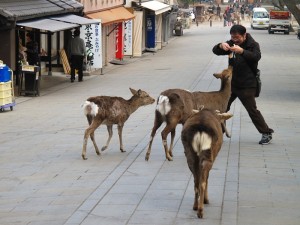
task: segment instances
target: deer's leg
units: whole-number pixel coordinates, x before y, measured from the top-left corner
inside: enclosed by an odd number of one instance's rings
[[[172,154],[174,139],[176,134],[176,130],[175,129],[171,131],[171,141],[169,149],[169,154],[172,158],[173,156],[173,152]]]
[[[185,145],[185,151],[184,151],[187,161],[188,166],[193,175],[194,181],[194,199],[193,210],[197,210],[198,208],[199,189],[199,181],[200,177],[199,170],[199,159],[198,157],[192,148]]]
[[[222,129],[223,133],[224,131],[226,135],[228,138],[231,138],[231,135],[227,129],[226,124],[226,120],[225,122],[221,122]]]
[[[97,155],[101,155],[100,154],[97,144],[96,144],[94,136],[94,132],[93,131],[90,135],[90,137],[92,141]]]
[[[169,124],[168,122],[166,126],[161,133],[163,145],[165,150],[165,153],[167,160],[171,161],[173,160],[171,154],[170,156],[169,151],[167,143],[167,137],[170,132],[176,129],[177,122],[173,121],[172,120]]]
[[[148,161],[150,156],[152,144],[153,140],[157,130],[161,125],[163,123],[163,119],[160,113],[156,111],[156,113],[154,123],[150,137],[150,142],[149,140],[148,148],[146,153],[145,160]]]
[[[206,184],[204,196],[204,204],[209,204],[208,193],[208,184],[209,170],[206,178]]]
[[[112,125],[107,125],[107,128],[109,136],[107,140],[106,145],[101,148],[101,152],[102,151],[106,150],[111,140],[113,133],[112,129]]]
[[[199,183],[200,196],[198,200],[198,212],[197,214],[199,218],[203,218],[204,202],[208,203],[208,196],[206,196],[207,194],[207,186],[208,176],[212,163],[206,160],[204,160],[202,164],[201,166],[200,164],[201,169],[200,176],[200,185]]]
[[[120,146],[120,151],[123,152],[127,152],[124,150],[122,138],[122,134],[123,126],[125,125],[118,125],[118,131]]]
[[[83,144],[82,157],[85,161],[87,159],[86,156],[86,149],[88,137],[92,135],[90,134],[93,134],[96,129],[100,126],[102,122],[101,120],[97,120],[93,119],[92,121],[91,119],[91,123],[90,125],[85,131]]]
[[[90,137],[92,141],[97,155],[100,155],[100,153],[97,145],[95,141],[94,134],[94,133],[93,131],[90,135]],[[94,117],[90,115],[87,115],[87,119],[90,126],[92,122]]]
[[[194,194],[195,192],[194,199],[193,210],[197,210],[198,209],[198,205],[199,193],[200,192],[199,187],[199,178],[200,180],[199,168],[198,157],[194,155],[193,155],[191,156],[190,157],[189,166],[194,178]]]

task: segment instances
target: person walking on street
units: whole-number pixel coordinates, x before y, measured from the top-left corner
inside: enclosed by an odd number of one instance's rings
[[[78,29],[77,28],[74,32],[74,38],[70,41],[69,46],[69,52],[71,64],[71,82],[74,82],[75,78],[75,69],[79,70],[78,71],[78,80],[79,82],[83,81],[83,60],[85,59],[86,55],[86,49],[85,45],[84,40],[79,37],[80,35],[80,30]]]
[[[29,64],[29,65],[33,65],[38,66],[40,65],[39,50],[38,44],[34,39],[34,34],[32,32],[28,32],[27,34],[26,32],[26,48],[24,48],[25,53],[26,51],[27,56],[27,60]]]
[[[223,14],[223,25],[224,27],[227,26],[227,22],[228,24],[227,19],[227,12],[226,10]]]
[[[246,28],[241,25],[233,25],[230,30],[231,40],[216,44],[212,50],[215,55],[230,55],[229,60],[229,65],[233,66],[231,97],[228,102],[227,111],[229,111],[231,105],[237,97],[239,99],[247,111],[252,121],[256,128],[262,135],[262,139],[258,143],[264,145],[271,143],[272,137],[273,129],[269,128],[262,115],[256,105],[255,96],[257,84],[256,77],[258,62],[261,58],[261,53],[259,44],[254,40],[250,34],[246,32]]]
[[[217,16],[220,17],[221,17],[220,12],[221,14],[221,8],[219,4],[217,6]]]

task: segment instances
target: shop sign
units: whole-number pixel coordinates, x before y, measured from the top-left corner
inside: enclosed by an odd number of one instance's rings
[[[100,24],[93,24],[85,25],[81,27],[81,32],[80,36],[85,42],[87,54],[88,62],[89,62],[92,69],[97,69],[102,68],[102,41],[101,36],[102,38],[101,31],[101,21]]]
[[[132,39],[133,33],[133,21],[131,20],[127,20],[129,21],[125,21],[124,26],[124,55],[129,55],[130,57],[133,53],[133,37]]]
[[[122,60],[124,56],[123,47],[123,22],[119,22],[115,31],[116,33],[115,32],[116,42],[116,47],[115,54],[116,52],[115,56],[117,60],[118,59]]]

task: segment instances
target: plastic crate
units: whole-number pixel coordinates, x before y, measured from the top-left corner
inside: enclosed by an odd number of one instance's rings
[[[7,89],[9,90],[1,91],[0,92],[0,98],[6,98],[12,96],[12,89]]]
[[[7,81],[9,82],[1,82],[0,85],[0,91],[5,91],[11,89],[11,85],[12,87],[11,82],[12,81]]]
[[[11,72],[8,66],[4,65],[6,64],[1,64],[0,67],[0,82],[6,82],[11,80]]]
[[[4,98],[0,98],[0,105],[4,105],[12,103],[12,96]]]

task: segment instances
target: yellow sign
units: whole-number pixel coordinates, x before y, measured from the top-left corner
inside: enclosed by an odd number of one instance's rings
[[[22,65],[22,71],[34,72],[35,70],[34,66],[30,65]]]

